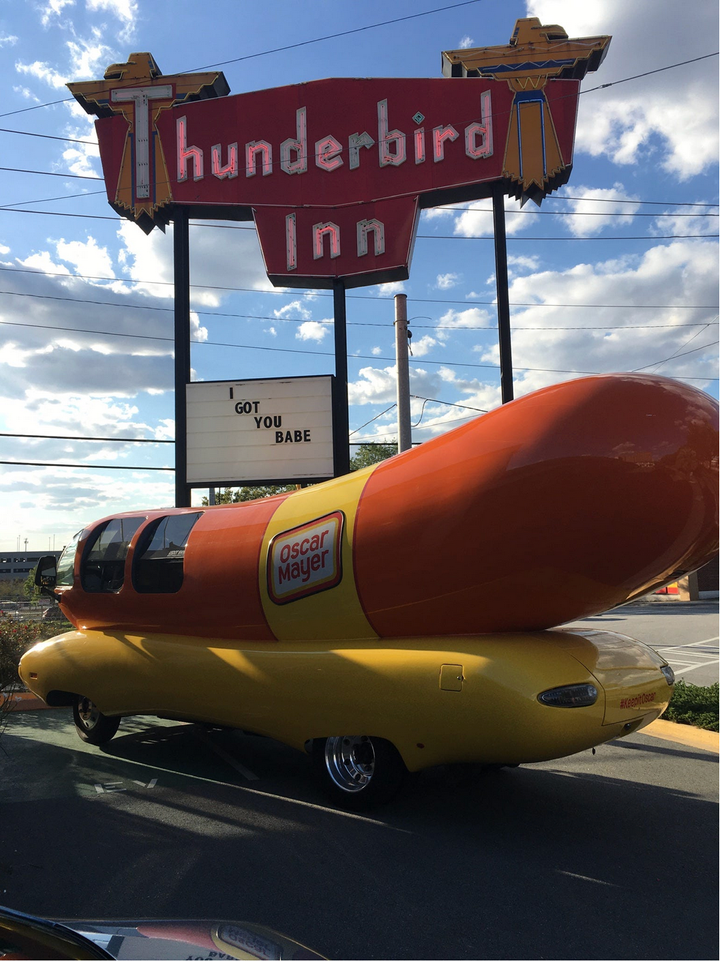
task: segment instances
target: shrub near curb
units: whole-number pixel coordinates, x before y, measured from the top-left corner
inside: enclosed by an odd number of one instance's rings
[[[675,685],[670,705],[663,716],[664,720],[682,724],[692,725],[706,730],[719,732],[718,714],[719,702],[719,687],[718,683],[706,687],[686,683],[682,680],[678,680]]]

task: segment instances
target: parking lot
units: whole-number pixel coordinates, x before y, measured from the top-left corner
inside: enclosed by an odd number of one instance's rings
[[[100,750],[77,738],[68,709],[26,711],[12,716],[0,743],[0,902],[46,916],[100,918],[181,917],[249,921],[275,928],[331,958],[703,958],[717,957],[717,751],[639,734],[563,760],[492,772],[476,768],[442,767],[411,776],[402,794],[390,805],[359,815],[331,808],[313,780],[309,758],[272,740],[197,725],[138,718],[124,720],[116,738]]]

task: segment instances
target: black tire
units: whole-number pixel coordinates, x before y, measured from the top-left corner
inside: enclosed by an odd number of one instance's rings
[[[89,698],[82,696],[75,696],[73,703],[73,717],[77,734],[85,742],[96,745],[101,745],[111,740],[118,730],[120,717],[108,717],[101,713],[97,707]]]
[[[381,738],[355,735],[347,735],[316,739],[313,742],[312,752],[314,769],[325,793],[339,806],[356,810],[383,803],[391,799],[400,788],[408,770],[393,743]]]

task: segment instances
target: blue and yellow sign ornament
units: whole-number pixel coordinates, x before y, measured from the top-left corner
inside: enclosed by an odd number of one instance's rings
[[[443,75],[450,77],[482,77],[506,81],[514,94],[502,175],[515,189],[516,195],[524,202],[531,198],[539,203],[547,192],[567,180],[569,164],[563,159],[545,89],[549,80],[582,80],[587,72],[594,71],[600,66],[607,52],[612,37],[604,36],[569,39],[564,29],[557,25],[542,25],[538,18],[518,19],[508,45],[479,48],[469,48],[443,52]]]

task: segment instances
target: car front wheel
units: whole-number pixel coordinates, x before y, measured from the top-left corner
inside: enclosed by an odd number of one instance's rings
[[[77,696],[73,703],[73,716],[78,736],[86,742],[96,745],[104,744],[113,738],[119,727],[120,717],[108,717],[100,712],[96,705],[89,698],[82,696]]]
[[[313,761],[317,775],[324,789],[334,802],[346,808],[359,809],[387,801],[397,793],[407,772],[405,765],[399,753],[392,743],[384,739],[362,735],[346,735],[316,739],[313,743]]]

